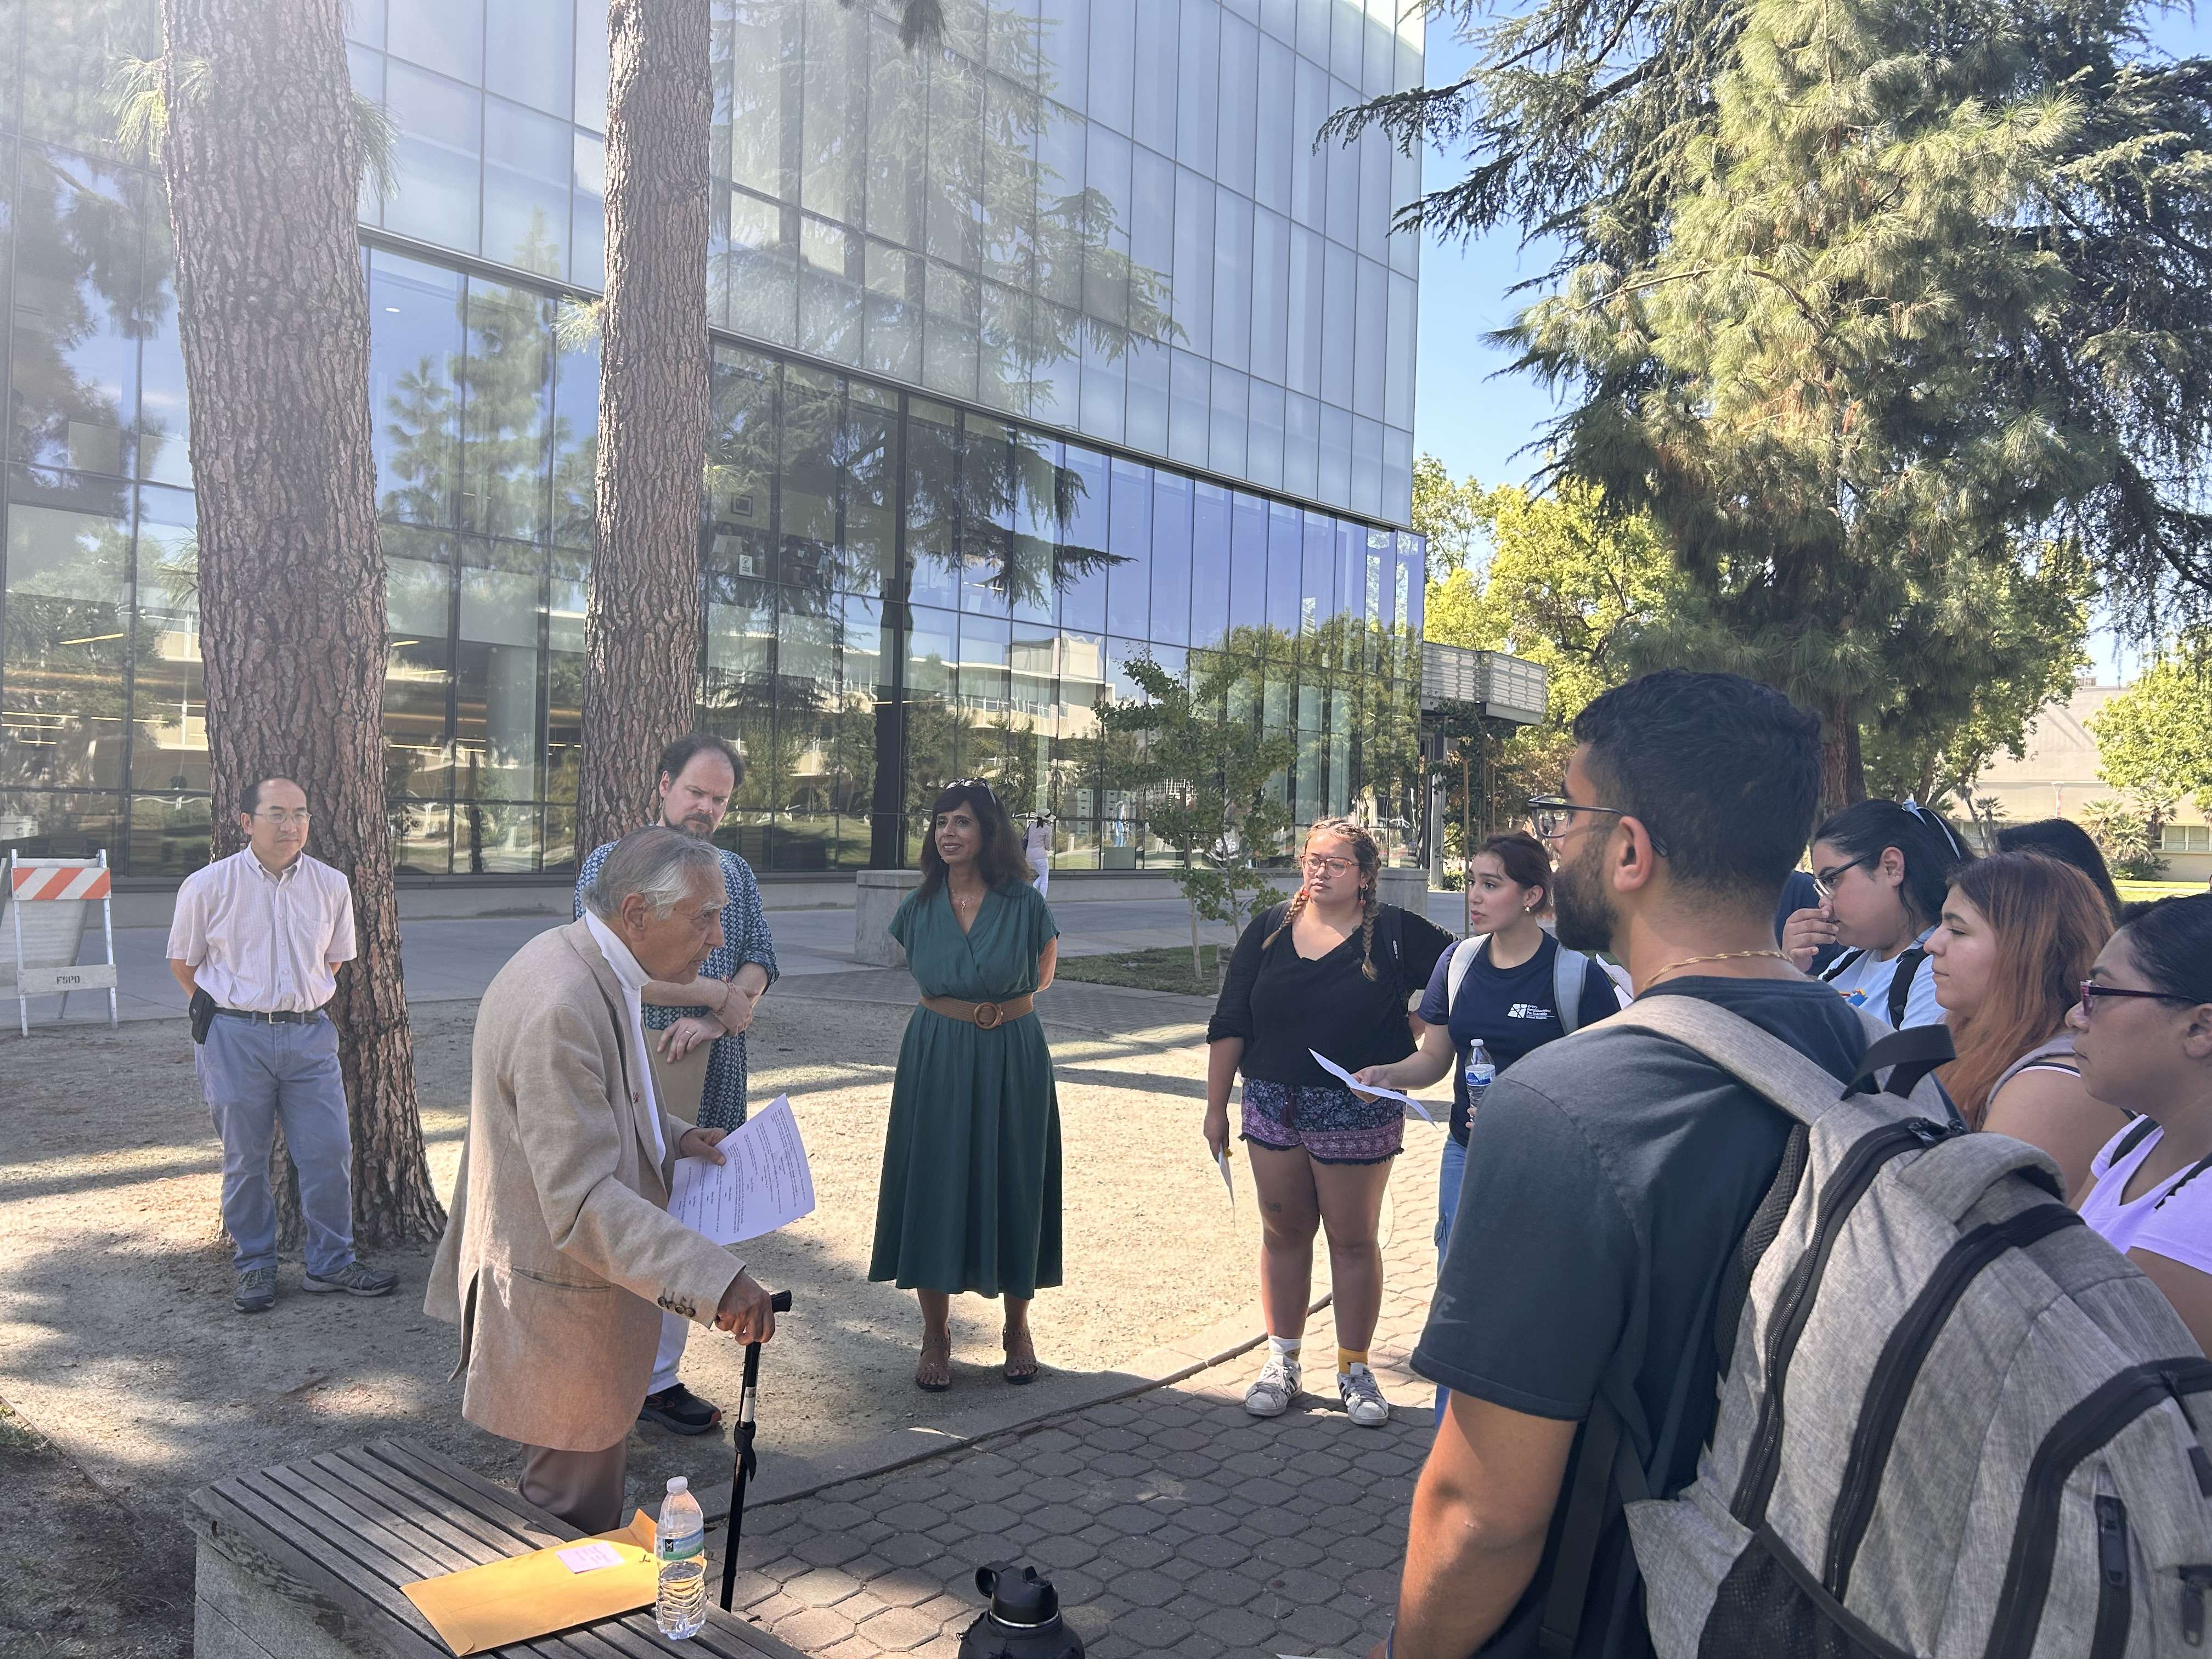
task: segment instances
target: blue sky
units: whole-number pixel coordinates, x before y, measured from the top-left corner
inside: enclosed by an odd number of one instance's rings
[[[1555,412],[1548,391],[1533,377],[1506,372],[1511,357],[1486,341],[1486,333],[1508,323],[1526,299],[1509,293],[1516,283],[1541,273],[1548,263],[1540,249],[1523,253],[1517,232],[1507,228],[1465,244],[1427,240],[1422,252],[1415,451],[1438,455],[1455,477],[1474,476],[1486,483],[1526,481],[1542,461],[1540,451],[1525,450]],[[2178,9],[2165,15],[2153,30],[2154,45],[2178,54],[2212,52],[2212,20]],[[1426,79],[1431,85],[1443,83],[1462,73],[1471,55],[1444,23],[1431,21],[1427,40]],[[2091,641],[2100,680],[2108,683],[2130,679],[2139,658],[2102,629]],[[1424,179],[1430,187],[1463,171],[1464,158],[1431,148],[1424,159]]]

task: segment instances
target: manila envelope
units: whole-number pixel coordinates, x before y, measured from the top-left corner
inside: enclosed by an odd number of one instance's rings
[[[659,1567],[653,1555],[655,1522],[641,1509],[626,1528],[405,1585],[404,1590],[457,1656],[470,1655],[632,1611],[656,1601]],[[561,1553],[597,1541],[611,1547],[620,1563],[578,1572],[560,1559]]]

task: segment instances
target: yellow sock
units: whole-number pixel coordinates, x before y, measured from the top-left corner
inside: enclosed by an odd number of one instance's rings
[[[1340,1374],[1347,1374],[1353,1363],[1367,1364],[1369,1350],[1352,1350],[1340,1346],[1338,1352],[1339,1358],[1338,1370]]]

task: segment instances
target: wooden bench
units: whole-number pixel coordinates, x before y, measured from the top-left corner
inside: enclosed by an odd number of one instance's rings
[[[214,1483],[194,1494],[188,1519],[198,1536],[195,1659],[448,1659],[448,1650],[400,1589],[404,1583],[575,1539],[579,1531],[503,1489],[404,1441],[386,1440]],[[647,1659],[651,1656],[689,1656],[690,1659],[801,1659],[794,1649],[715,1608],[698,1636],[680,1644],[660,1638],[649,1609],[497,1650],[550,1659]]]

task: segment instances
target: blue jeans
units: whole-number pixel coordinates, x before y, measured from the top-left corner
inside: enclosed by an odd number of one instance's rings
[[[307,1272],[321,1278],[340,1272],[354,1259],[350,1209],[350,1138],[335,1026],[326,1016],[304,1024],[269,1024],[218,1014],[196,1051],[196,1066],[215,1129],[223,1145],[222,1212],[234,1247],[234,1267],[240,1271],[276,1266],[276,1217],[268,1171],[276,1124],[282,1121],[298,1183],[306,1229],[305,1254]]]
[[[1434,1237],[1440,1271],[1460,1198],[1467,1158],[1467,1148],[1463,1144],[1448,1137],[1440,1162],[1438,1184],[1438,1220]],[[1436,1392],[1436,1422],[1440,1425],[1446,1409],[1449,1390],[1440,1386]]]

